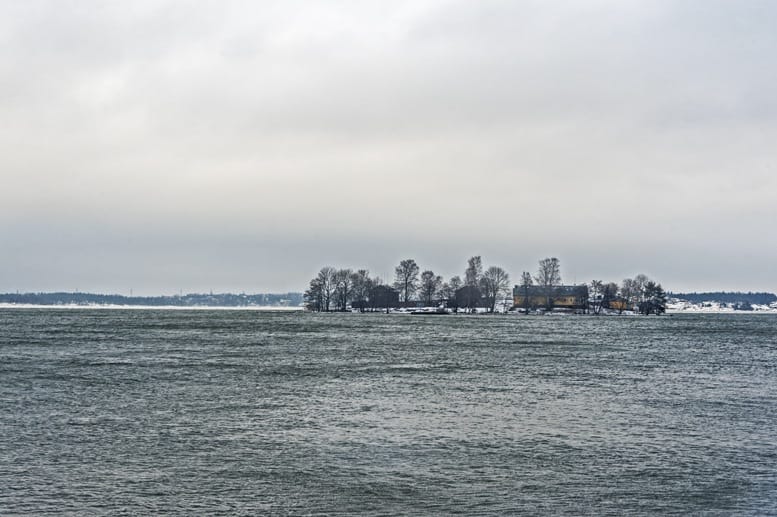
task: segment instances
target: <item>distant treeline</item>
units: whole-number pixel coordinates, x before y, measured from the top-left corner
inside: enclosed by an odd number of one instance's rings
[[[0,303],[43,305],[114,305],[137,306],[169,306],[198,307],[205,306],[228,307],[257,306],[298,306],[303,302],[302,293],[260,294],[234,294],[230,293],[212,294],[187,294],[179,296],[159,296],[147,297],[112,294],[75,293],[55,292],[53,293],[12,293],[0,294]]]
[[[711,302],[712,301],[730,304],[742,304],[746,303],[751,304],[768,305],[777,301],[777,297],[774,293],[762,292],[704,292],[700,293],[694,292],[692,293],[669,293],[668,296],[679,299],[686,300],[693,303]]]

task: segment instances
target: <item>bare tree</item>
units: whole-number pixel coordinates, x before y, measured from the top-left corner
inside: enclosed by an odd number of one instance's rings
[[[458,312],[459,305],[458,307],[457,293],[462,286],[462,282],[460,276],[453,276],[446,285],[447,285],[447,289],[445,291],[445,296],[447,300],[447,304],[449,308],[453,308],[454,312]]]
[[[592,280],[589,286],[589,304],[594,315],[600,315],[603,304],[603,293],[604,285],[601,280]]]
[[[429,307],[434,305],[434,300],[439,294],[442,284],[442,277],[434,274],[432,270],[427,270],[421,273],[420,290],[420,297],[423,302],[424,306]]]
[[[619,291],[618,284],[614,282],[609,282],[602,285],[602,307],[612,309],[613,302],[617,301],[618,289]]]
[[[457,293],[457,303],[466,308],[469,313],[475,311],[482,296],[480,286],[480,282],[482,275],[482,263],[481,256],[473,256],[468,259],[468,266],[465,271],[464,284]]]
[[[524,303],[524,309],[526,314],[530,313],[529,312],[530,304],[529,292],[533,284],[533,280],[532,275],[528,272],[524,271],[521,275],[521,279],[520,288],[523,293]]]
[[[494,266],[490,266],[483,275],[480,284],[489,312],[493,313],[495,310],[496,303],[500,295],[506,295],[509,291],[510,279],[508,273],[500,267]]]
[[[638,305],[644,304],[645,300],[645,285],[651,280],[644,274],[639,274],[634,277],[633,282],[634,287],[635,291],[635,297]]]
[[[352,276],[354,272],[350,269],[339,269],[335,275],[335,299],[337,311],[346,311],[348,304],[351,300],[352,296],[353,280]]]
[[[530,305],[530,291],[534,283],[532,275],[529,272],[525,271],[521,273],[520,288],[523,294],[523,299],[524,313],[527,314],[529,313]]]
[[[652,313],[659,314],[663,313],[666,308],[666,295],[661,285],[653,281],[646,275],[639,274],[632,279],[625,279],[622,284],[620,292],[621,296],[629,307],[636,307],[640,313],[648,315]]]
[[[361,269],[352,274],[352,286],[353,297],[352,306],[358,307],[359,311],[363,313],[366,308],[370,285],[370,281],[369,270]]]
[[[625,306],[630,310],[632,310],[637,298],[638,294],[638,287],[635,283],[634,279],[627,278],[622,281],[620,290],[620,294]],[[623,308],[619,311],[622,312]]]
[[[560,265],[559,259],[553,257],[540,260],[538,272],[536,279],[537,284],[541,287],[546,300],[546,308],[551,309],[553,305],[553,299],[555,288],[561,284]]]
[[[480,256],[472,256],[468,261],[468,266],[465,272],[465,276],[464,285],[469,286],[479,286],[480,279],[482,275],[482,261]]]
[[[330,311],[331,302],[332,302],[337,285],[336,277],[337,275],[337,270],[330,266],[324,266],[319,272],[316,278],[317,283],[320,288],[322,301],[321,305],[321,309],[327,312]]]
[[[418,283],[418,277],[420,269],[414,259],[406,259],[401,261],[399,265],[395,269],[395,287],[400,293],[402,300],[405,304],[409,301],[416,291]]]

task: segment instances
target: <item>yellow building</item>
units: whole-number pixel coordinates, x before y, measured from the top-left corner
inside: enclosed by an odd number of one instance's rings
[[[541,286],[532,286],[525,288],[516,285],[513,290],[513,299],[515,308],[524,308],[527,306],[532,309],[541,308],[586,309],[588,301],[588,289],[586,285],[556,286],[548,290]]]
[[[606,304],[607,308],[614,310],[622,311],[627,310],[633,309],[629,305],[625,300],[621,298],[616,298],[618,299],[611,300]]]

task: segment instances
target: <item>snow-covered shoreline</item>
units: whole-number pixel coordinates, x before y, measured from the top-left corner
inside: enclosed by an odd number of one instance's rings
[[[297,312],[305,310],[301,307],[269,306],[164,306],[142,305],[126,305],[92,304],[83,305],[77,304],[47,305],[25,304],[0,303],[0,309],[50,309],[93,310],[97,309],[106,310],[200,310],[247,311],[272,312]]]
[[[0,309],[37,309],[60,310],[152,310],[175,311],[244,311],[267,312],[304,312],[304,307],[266,306],[165,306],[143,305],[77,304],[45,305],[4,303],[0,303]],[[732,314],[741,315],[764,314],[777,314],[777,307],[764,305],[753,305],[751,310],[738,310],[717,302],[706,302],[699,304],[682,301],[676,301],[667,304],[666,314]],[[633,314],[620,313],[614,312],[599,314],[606,316],[614,315],[621,316],[628,316]],[[410,311],[401,311],[391,310],[392,314],[410,313]],[[551,315],[564,315],[558,312]]]
[[[685,313],[692,314],[769,314],[777,314],[777,308],[776,304],[766,305],[751,304],[751,310],[746,310],[736,309],[729,304],[712,301],[698,303],[694,303],[683,300],[672,300],[667,305],[666,310],[667,314],[681,314]]]

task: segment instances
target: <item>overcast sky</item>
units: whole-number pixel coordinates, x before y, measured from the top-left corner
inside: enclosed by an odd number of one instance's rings
[[[777,290],[777,3],[766,0],[406,1],[132,1],[0,0],[0,291],[73,290],[144,294],[215,290],[255,292],[300,291],[321,266],[365,267],[385,279],[399,260],[408,257],[446,277],[463,273],[468,256],[481,254],[485,265],[502,265],[514,279],[548,255],[561,258],[563,281],[616,280],[644,272],[671,290]]]

